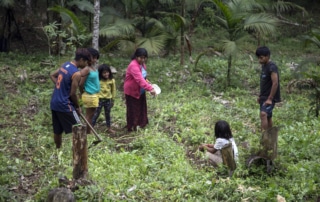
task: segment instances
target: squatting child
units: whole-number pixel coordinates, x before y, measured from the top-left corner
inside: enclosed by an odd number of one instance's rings
[[[234,158],[237,162],[238,156],[238,149],[233,137],[232,134],[229,124],[225,121],[221,120],[216,122],[215,127],[215,136],[216,140],[214,144],[202,144],[199,146],[199,150],[202,151],[206,151],[206,154],[213,165],[217,166],[218,164],[222,163],[222,156],[220,150],[222,149],[231,143],[234,155]]]

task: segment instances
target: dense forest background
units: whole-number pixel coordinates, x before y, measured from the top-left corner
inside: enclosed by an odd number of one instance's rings
[[[277,29],[269,29],[268,26],[254,27],[259,25],[255,24],[243,28],[245,32],[258,41],[257,45],[266,42],[262,40],[271,40],[275,41],[285,37],[293,37],[309,32],[318,26],[319,1],[315,0],[271,1],[260,0],[233,1],[220,1],[226,3],[227,7],[219,5],[219,1],[162,0],[158,1],[145,0],[139,1],[114,1],[100,1],[99,46],[103,51],[125,50],[130,53],[138,46],[145,46],[152,52],[159,55],[167,55],[171,52],[175,53],[183,50],[187,51],[188,45],[192,45],[192,50],[202,50],[207,47],[222,50],[216,43],[223,40],[224,33],[229,31],[218,18],[228,19],[224,12],[229,9],[242,14],[236,20],[245,20],[248,15],[264,12],[268,16],[259,16],[269,24],[277,26]],[[69,1],[65,0],[2,0],[0,4],[0,27],[1,51],[19,51],[27,53],[49,51],[49,54],[63,54],[67,51],[73,51],[74,47],[92,46],[92,38],[94,10],[94,1],[80,0]],[[238,6],[238,11],[228,5],[227,2],[234,2],[233,5]],[[248,6],[242,11],[240,4]],[[233,29],[232,24],[228,23],[229,29]],[[185,36],[189,37],[187,41],[182,40]],[[267,21],[274,18],[276,22]],[[228,17],[234,17],[235,13]]]

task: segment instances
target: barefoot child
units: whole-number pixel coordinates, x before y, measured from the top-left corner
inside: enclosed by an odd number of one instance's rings
[[[216,166],[221,163],[222,163],[222,158],[220,150],[231,143],[234,155],[234,158],[237,162],[238,156],[238,149],[236,144],[233,138],[231,130],[229,124],[225,121],[221,120],[215,123],[215,134],[216,140],[214,144],[202,144],[199,146],[199,150],[202,151],[206,151],[206,155],[208,156],[210,161]]]
[[[111,120],[110,113],[114,103],[114,99],[116,94],[116,89],[115,80],[113,79],[113,75],[109,66],[105,64],[101,64],[98,68],[100,84],[99,101],[99,105],[95,112],[95,113],[92,120],[92,125],[93,127],[96,123],[97,119],[99,116],[103,107],[104,107],[105,115],[107,130],[110,133],[114,133],[116,132],[111,129]]]

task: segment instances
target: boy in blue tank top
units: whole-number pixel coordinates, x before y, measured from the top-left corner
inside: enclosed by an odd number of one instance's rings
[[[62,143],[62,133],[65,132],[65,134],[72,132],[72,126],[77,123],[81,123],[78,114],[80,114],[81,110],[76,92],[78,88],[81,77],[80,73],[78,68],[84,68],[92,58],[88,50],[84,48],[79,48],[75,53],[75,57],[73,61],[69,62],[65,62],[60,68],[53,72],[50,76],[51,79],[55,85],[50,104],[52,115],[52,120],[54,135],[54,140],[56,148],[60,148]]]

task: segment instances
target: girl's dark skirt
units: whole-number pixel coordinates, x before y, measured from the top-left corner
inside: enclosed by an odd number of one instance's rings
[[[125,95],[126,101],[126,111],[127,127],[128,131],[136,131],[138,126],[142,128],[146,126],[148,124],[147,109],[146,94],[144,93],[142,94],[141,94],[139,99],[137,99],[131,96],[127,95]]]

